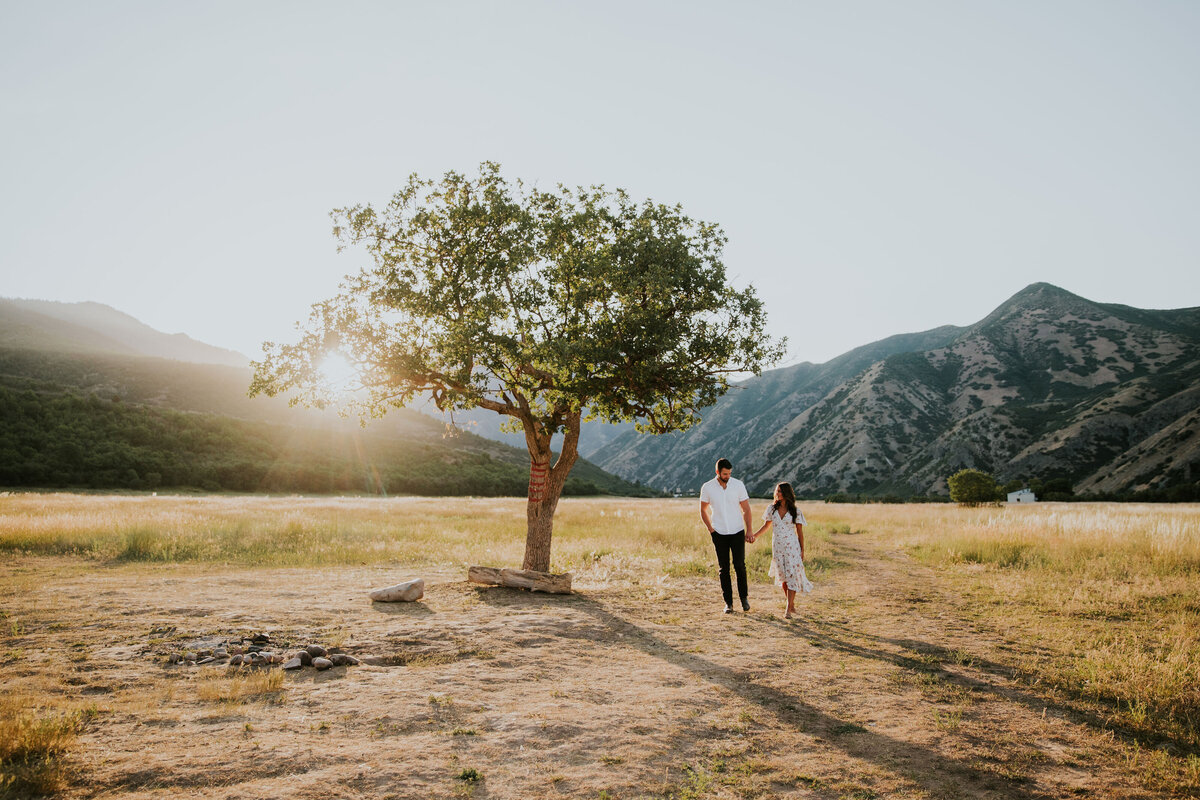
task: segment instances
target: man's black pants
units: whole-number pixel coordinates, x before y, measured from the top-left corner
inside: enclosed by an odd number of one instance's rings
[[[748,586],[745,562],[745,546],[744,531],[740,531],[735,534],[725,535],[713,532],[711,536],[717,554],[719,569],[719,576],[725,604],[732,607],[733,603],[730,569],[730,558],[732,553],[733,568],[736,572],[739,596],[743,606],[748,604]]]

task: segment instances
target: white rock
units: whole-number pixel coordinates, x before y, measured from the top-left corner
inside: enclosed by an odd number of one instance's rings
[[[424,594],[424,580],[419,578],[388,587],[374,590],[370,592],[370,599],[376,602],[416,601],[422,598]]]

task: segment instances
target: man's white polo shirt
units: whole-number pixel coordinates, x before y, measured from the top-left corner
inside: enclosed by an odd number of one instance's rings
[[[742,481],[731,477],[726,487],[722,487],[718,479],[715,477],[701,486],[700,501],[711,504],[712,514],[711,521],[716,532],[723,535],[733,535],[744,531],[745,525],[740,502],[749,500],[747,491]]]

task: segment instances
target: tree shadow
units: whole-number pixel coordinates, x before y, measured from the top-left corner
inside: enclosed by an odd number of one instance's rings
[[[989,694],[1021,705],[1038,714],[1049,710],[1074,723],[1087,726],[1099,731],[1111,731],[1132,742],[1151,743],[1169,742],[1183,752],[1192,752],[1191,744],[1181,738],[1163,734],[1147,737],[1145,732],[1123,725],[1117,720],[1103,717],[1093,712],[1060,702],[1019,687],[1003,686],[945,669],[941,663],[967,661],[964,666],[1006,681],[1017,679],[1020,674],[1015,667],[972,655],[963,656],[961,652],[945,646],[911,638],[894,638],[858,630],[837,622],[818,620],[795,619],[789,622],[781,619],[752,618],[753,622],[778,629],[804,639],[815,645],[865,659],[876,660],[916,672],[937,674],[944,683],[975,692]],[[890,645],[915,655],[910,656],[851,642],[842,637],[853,637],[884,645]],[[934,658],[940,663],[935,667],[921,656]]]
[[[914,783],[934,796],[944,796],[949,788],[959,796],[977,798],[1031,798],[1044,796],[999,775],[976,768],[964,760],[946,756],[926,747],[862,728],[851,721],[831,714],[795,695],[758,682],[751,674],[680,650],[611,610],[598,600],[580,595],[535,598],[521,591],[490,592],[480,591],[480,600],[499,607],[528,607],[566,606],[590,615],[620,639],[621,643],[692,673],[710,684],[727,690],[758,706],[785,725],[810,735],[821,737],[823,741],[856,759],[873,763]],[[909,765],[903,773],[896,773],[896,764]]]
[[[585,600],[585,596],[578,593],[566,594],[555,594],[518,588],[467,583],[466,587],[472,592],[475,598],[489,605],[496,607],[531,609],[569,607],[574,607],[578,604],[591,601]]]

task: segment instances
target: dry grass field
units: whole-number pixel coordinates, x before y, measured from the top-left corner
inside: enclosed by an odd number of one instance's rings
[[[997,508],[805,505],[812,594],[798,598],[799,619],[781,619],[782,597],[768,581],[769,537],[750,547],[752,612],[723,616],[711,551],[692,500],[566,499],[556,519],[554,569],[575,573],[575,595],[551,596],[465,583],[466,565],[519,566],[525,532],[522,500],[111,496],[18,494],[0,499],[0,796],[175,798],[533,798],[1152,798],[1200,795],[1200,506],[1045,505]],[[314,641],[354,654],[366,663],[320,672],[169,664],[171,652],[257,631],[288,651]],[[372,605],[365,591],[417,575],[428,581],[423,602]]]

